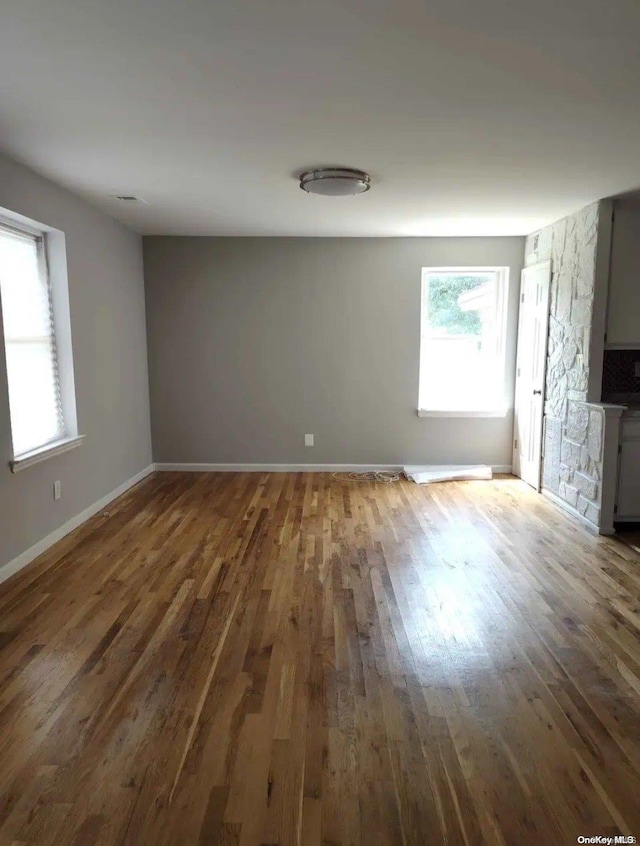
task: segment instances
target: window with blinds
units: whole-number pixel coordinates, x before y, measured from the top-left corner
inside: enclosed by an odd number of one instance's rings
[[[14,456],[18,457],[66,437],[60,392],[52,302],[45,251],[44,237],[0,224],[0,293]]]

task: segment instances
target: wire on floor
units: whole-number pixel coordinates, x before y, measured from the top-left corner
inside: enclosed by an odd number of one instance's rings
[[[402,473],[394,471],[367,471],[363,472],[336,472],[332,473],[333,478],[342,481],[369,482],[383,482],[387,483],[396,482],[400,480]]]

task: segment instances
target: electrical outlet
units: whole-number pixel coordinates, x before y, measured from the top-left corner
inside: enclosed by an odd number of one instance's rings
[[[314,435],[312,434],[305,434],[304,439],[305,445],[306,447],[310,447],[314,446]]]
[[[53,497],[56,501],[61,499],[61,482],[62,481],[58,480],[54,482],[53,489]]]
[[[640,361],[636,361],[634,364],[634,370],[635,376],[636,378],[640,378]]]

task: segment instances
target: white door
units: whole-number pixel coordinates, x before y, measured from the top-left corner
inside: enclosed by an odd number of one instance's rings
[[[517,352],[514,427],[513,473],[540,491],[541,477],[544,395],[549,317],[549,301],[551,272],[550,261],[525,268],[522,272],[521,285],[519,327]]]

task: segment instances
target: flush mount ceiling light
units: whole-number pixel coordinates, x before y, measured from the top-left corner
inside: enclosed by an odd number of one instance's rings
[[[362,171],[348,168],[320,168],[315,170],[305,172],[300,177],[300,188],[308,193],[330,196],[346,196],[364,193],[370,189],[370,178],[368,174]]]

